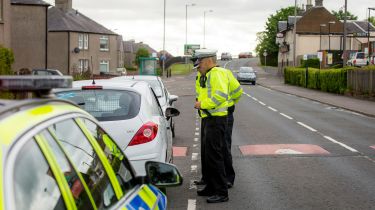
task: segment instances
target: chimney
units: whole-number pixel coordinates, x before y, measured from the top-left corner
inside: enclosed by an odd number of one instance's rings
[[[318,7],[323,7],[323,0],[315,0],[315,6]]]
[[[72,0],[55,0],[55,7],[56,7],[65,12],[67,12],[71,10],[72,10]]]
[[[310,10],[313,6],[312,4],[312,0],[307,0],[306,9],[306,11]]]

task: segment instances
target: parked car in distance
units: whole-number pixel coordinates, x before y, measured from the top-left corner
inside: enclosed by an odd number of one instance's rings
[[[254,86],[256,83],[256,71],[251,67],[240,67],[239,72],[237,74],[237,80],[240,82],[251,82]]]
[[[48,94],[48,97],[38,98],[19,100],[0,100],[0,164],[0,209],[14,210],[19,209],[26,210],[41,209],[45,210],[68,209],[106,209],[110,210],[125,209],[148,209],[152,207],[162,210],[167,210],[167,196],[157,188],[161,188],[182,185],[182,178],[176,167],[170,164],[150,161],[143,166],[146,172],[146,176],[136,176],[133,168],[127,157],[121,150],[110,134],[103,128],[95,118],[71,102],[50,97],[48,89],[57,88],[71,88],[72,78],[51,76],[32,76],[0,76],[0,91],[22,91],[27,92]]]
[[[150,85],[153,89],[158,99],[163,111],[164,111],[169,107],[174,107],[174,102],[178,100],[178,96],[176,95],[171,95],[165,86],[161,78],[157,76],[145,75],[136,75],[132,76],[125,76],[115,77],[111,79],[115,81],[127,80],[140,81],[144,81],[150,84]],[[171,131],[172,137],[175,137],[175,123],[171,117],[168,122],[169,128],[167,128]]]
[[[232,56],[231,53],[227,52],[223,52],[221,55],[221,60],[232,60]]]
[[[252,58],[253,57],[252,52],[241,52],[238,57],[241,58]]]
[[[353,54],[347,62],[347,65],[350,66],[359,66],[357,67],[369,65],[368,55],[364,52],[357,52]]]
[[[53,69],[33,69],[31,72],[32,75],[50,75],[63,76],[63,75],[59,70]]]
[[[154,92],[148,83],[140,81],[117,81],[108,80],[97,80],[94,85],[91,80],[79,81],[73,82],[73,88],[69,89],[59,89],[54,91],[58,98],[70,100],[74,102],[97,119],[104,128],[108,131],[119,146],[129,159],[138,175],[144,175],[146,171],[144,167],[145,162],[150,161],[157,161],[167,163],[171,163],[173,159],[172,148],[172,136],[168,134],[168,119],[179,114],[177,109],[169,107],[163,112]]]

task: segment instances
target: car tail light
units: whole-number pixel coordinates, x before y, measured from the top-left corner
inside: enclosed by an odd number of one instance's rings
[[[356,60],[355,61],[354,59],[353,64],[356,64]]]
[[[129,146],[133,146],[150,142],[151,141],[156,137],[158,130],[158,125],[152,122],[147,122],[149,123],[144,124],[137,132],[132,139],[129,144]]]

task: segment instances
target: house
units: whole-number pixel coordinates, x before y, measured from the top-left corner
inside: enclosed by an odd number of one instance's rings
[[[10,44],[11,33],[10,29],[11,25],[11,17],[10,6],[11,8],[10,0],[1,0],[0,11],[0,45],[4,46],[2,47],[10,48],[11,42]]]
[[[47,49],[47,12],[49,4],[41,0],[11,0],[10,15],[11,20],[10,33],[11,36],[10,41],[10,48],[13,50],[15,61],[12,67],[15,71],[25,68],[31,69],[38,68],[47,68],[47,56],[48,58]]]
[[[124,47],[125,59],[124,64],[125,62],[125,67],[130,67],[132,68],[135,64],[136,55],[137,51],[141,48],[143,48],[147,49],[150,55],[157,55],[157,51],[151,47],[149,45],[142,42],[136,43],[135,40],[127,40],[129,41],[124,41]]]
[[[295,65],[299,66],[301,64],[301,60],[305,54],[316,54],[320,51],[343,51],[343,36],[344,26],[343,21],[340,21],[323,6],[323,0],[315,0],[315,6],[311,6],[311,0],[307,0],[306,10],[298,17],[290,16],[287,20],[278,22],[278,37],[276,42],[279,44],[279,50],[278,63],[279,69],[283,69],[286,66],[290,66],[294,65],[294,33],[294,23],[296,20],[296,50],[295,54],[296,58]],[[346,41],[347,50],[361,50],[361,48],[363,29],[359,26],[362,25],[361,21],[348,21],[346,26],[348,34],[348,37]]]
[[[89,70],[95,74],[116,74],[118,69],[123,67],[122,61],[119,56],[123,51],[119,45],[121,37],[78,11],[72,8],[72,0],[55,0],[55,7],[51,7],[48,11],[48,68],[57,69],[63,73],[68,75],[77,74]]]

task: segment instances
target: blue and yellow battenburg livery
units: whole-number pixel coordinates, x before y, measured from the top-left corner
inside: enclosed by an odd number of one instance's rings
[[[170,164],[155,162],[147,162],[145,166],[147,175],[143,177],[136,177],[130,163],[122,151],[92,116],[70,102],[49,97],[51,98],[45,99],[13,100],[0,100],[0,210],[33,209],[67,209],[72,210],[91,209],[95,210],[104,209],[118,209],[125,210],[152,209],[161,210],[167,208],[167,197],[158,189],[172,186],[182,185],[182,178],[176,167]],[[71,78],[51,76],[47,77],[17,77],[0,77],[0,96],[14,97],[33,95],[47,97],[51,88],[62,88],[71,86]]]

